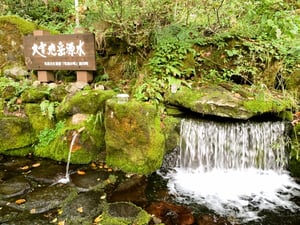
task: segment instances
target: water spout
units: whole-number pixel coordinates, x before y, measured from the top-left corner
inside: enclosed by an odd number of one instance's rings
[[[57,183],[60,183],[65,184],[70,182],[69,165],[70,167],[71,156],[76,139],[80,132],[81,133],[85,128],[83,127],[76,131],[73,131],[72,136],[72,138],[69,149],[67,162],[66,169],[66,173],[64,178],[59,179]]]

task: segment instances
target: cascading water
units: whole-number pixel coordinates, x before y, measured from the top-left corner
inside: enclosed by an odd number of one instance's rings
[[[291,212],[299,210],[299,206],[292,202],[291,198],[300,195],[300,186],[293,180],[285,169],[287,164],[286,145],[286,127],[284,122],[265,122],[227,123],[204,121],[198,121],[189,119],[181,121],[181,134],[180,151],[176,158],[176,166],[170,170],[166,176],[168,179],[168,187],[171,193],[177,196],[177,200],[189,203],[195,203],[204,205],[218,214],[230,218],[234,218],[240,222],[259,220],[261,211],[266,210],[274,211],[279,208],[291,210]]]

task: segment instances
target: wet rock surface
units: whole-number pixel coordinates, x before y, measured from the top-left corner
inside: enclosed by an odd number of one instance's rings
[[[63,184],[58,181],[66,175],[66,164],[60,163],[50,160],[43,160],[27,158],[17,158],[1,156],[0,161],[0,224],[22,224],[26,225],[37,224],[92,224],[94,219],[102,213],[103,209],[103,202],[106,202],[104,188],[113,182],[112,176],[113,171],[107,169],[94,166],[80,165],[71,165],[69,170],[70,176],[70,182]]]
[[[41,225],[45,224],[72,225],[93,224],[110,225],[114,224],[119,225],[135,224],[140,225],[150,225],[163,223],[167,225],[196,225],[200,224],[213,225],[230,224],[227,220],[205,214],[195,217],[194,212],[191,208],[174,203],[162,181],[158,175],[147,176],[134,174],[125,174],[119,171],[114,171],[102,163],[92,163],[88,165],[70,165],[69,171],[70,177],[70,182],[64,183],[59,182],[66,174],[66,164],[50,160],[27,157],[19,158],[0,155],[0,224],[11,225]]]

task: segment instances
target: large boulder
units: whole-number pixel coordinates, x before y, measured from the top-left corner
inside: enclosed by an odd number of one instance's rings
[[[67,96],[64,99],[57,109],[56,113],[58,118],[65,118],[73,115],[79,113],[92,114],[96,114],[100,111],[104,112],[105,105],[105,101],[108,99],[112,98],[112,97],[117,94],[113,91],[111,90],[83,90]]]
[[[4,153],[9,150],[17,149],[32,145],[34,140],[34,133],[31,125],[28,119],[28,118],[9,116],[7,117],[0,117],[0,153]]]
[[[288,115],[284,112],[288,112],[293,106],[293,102],[288,98],[284,98],[284,96],[274,91],[273,92],[263,87],[255,89],[245,86],[236,86],[226,83],[219,85],[210,85],[194,88],[190,88],[183,86],[179,88],[179,90],[174,93],[170,92],[165,95],[165,98],[168,104],[187,109],[200,114],[227,118],[232,119],[240,119],[245,120],[265,114],[274,114],[274,116],[283,117]]]
[[[38,137],[40,142],[35,146],[34,155],[41,157],[50,158],[59,161],[69,161],[75,164],[86,164],[99,159],[100,156],[104,149],[104,128],[101,111],[100,113],[95,115],[83,114],[77,114],[72,117],[71,120],[63,121],[62,120],[57,123],[53,129],[46,129],[41,132]]]
[[[124,103],[119,103],[115,98],[107,101],[105,116],[105,125],[106,131],[105,135],[106,149],[106,161],[108,165],[119,168],[123,171],[133,173],[148,174],[153,172],[161,166],[165,150],[165,140],[162,131],[160,118],[156,106],[149,103],[143,103],[131,100],[131,101]]]

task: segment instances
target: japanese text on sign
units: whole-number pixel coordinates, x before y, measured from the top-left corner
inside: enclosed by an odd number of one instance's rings
[[[29,35],[24,37],[24,50],[25,62],[28,69],[41,70],[96,70],[95,53],[95,42],[94,35],[90,33],[86,33],[82,34],[73,34],[53,35],[49,35],[35,36]]]
[[[47,56],[76,56],[74,55],[80,56],[84,56],[85,54],[84,50],[83,49],[84,41],[80,40],[79,39],[79,43],[75,46],[74,42],[69,42],[65,44],[63,42],[59,41],[57,45],[53,43],[47,44],[41,41],[39,44],[34,43],[32,47],[32,56],[38,55],[44,58],[47,58]]]

